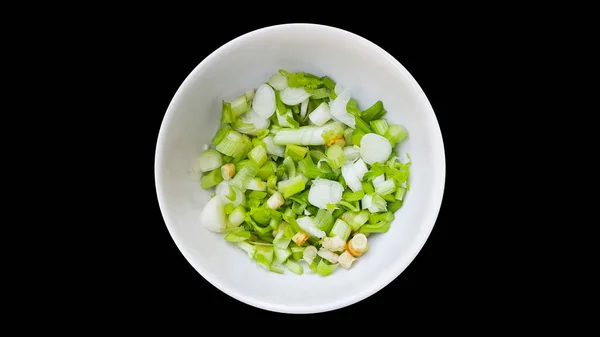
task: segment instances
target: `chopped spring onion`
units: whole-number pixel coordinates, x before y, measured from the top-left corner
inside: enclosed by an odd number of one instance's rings
[[[339,130],[340,126],[339,123],[331,122],[320,126],[302,126],[296,129],[283,129],[276,133],[272,142],[276,145],[286,145],[290,144],[299,145],[306,145],[310,146],[325,145],[325,141],[322,135],[325,133]],[[343,134],[343,129],[341,131]]]
[[[334,264],[337,263],[339,256],[339,255],[333,252],[323,248],[322,248],[318,250],[317,255],[326,260]]]
[[[354,165],[354,163],[348,162],[343,165],[341,169],[342,175],[347,185],[353,192],[357,192],[363,190],[362,186],[361,181],[358,177],[355,170]]]
[[[301,103],[300,110],[300,115],[302,120],[304,120],[306,116],[308,108],[309,99],[307,98]]]
[[[266,130],[270,125],[270,119],[266,118],[266,119],[259,115],[252,109],[241,116],[232,123],[232,127],[236,130],[241,133],[255,136],[261,130]]]
[[[317,228],[313,218],[312,218],[308,216],[304,216],[297,219],[296,218],[296,222],[301,229],[308,234],[316,237],[321,238],[326,236],[325,232]]]
[[[360,142],[361,156],[365,163],[371,165],[377,162],[382,163],[386,162],[390,156],[392,151],[392,147],[388,139],[382,136],[378,135],[374,133],[368,133],[363,136]]]
[[[309,191],[308,198],[309,203],[321,209],[327,209],[329,204],[335,204],[339,202],[342,198],[342,194],[344,190],[343,186],[339,182],[326,179],[318,178],[313,181]]]
[[[348,252],[355,257],[357,257],[363,255],[368,249],[368,245],[367,238],[364,234],[360,233],[356,233],[353,237],[348,243],[347,248]]]
[[[312,95],[306,91],[303,87],[289,87],[284,89],[280,93],[280,98],[283,103],[290,106],[300,104]]]
[[[408,135],[406,128],[402,125],[395,124],[391,125],[390,125],[383,136],[389,140],[394,145],[404,140]]]
[[[268,84],[272,86],[275,90],[280,91],[286,89],[288,86],[288,81],[287,77],[278,72],[269,77]]]
[[[285,265],[289,270],[298,275],[302,275],[304,271],[303,267],[299,264],[295,262],[292,260],[288,259],[285,264]]]
[[[237,206],[229,216],[228,220],[232,226],[239,226],[243,223],[246,216],[246,212],[244,207],[242,206]],[[230,205],[232,204],[227,204]]]
[[[319,77],[305,72],[292,73],[280,69],[266,81],[232,100],[222,100],[221,123],[210,144],[206,144],[193,163],[192,173],[199,175],[201,188],[214,189],[214,195],[203,208],[199,220],[208,230],[224,234],[224,240],[237,246],[266,271],[282,274],[287,270],[302,276],[305,263],[312,272],[322,276],[331,275],[338,265],[348,270],[368,250],[367,236],[387,232],[395,219],[394,213],[401,208],[409,190],[410,159],[404,164],[392,148],[409,137],[406,128],[400,124],[393,124],[383,117],[387,112],[379,100],[361,113],[359,101],[351,97],[350,90],[326,76]]]
[[[289,155],[294,162],[298,162],[302,160],[306,155],[308,152],[308,147],[295,145],[291,144],[288,144],[285,149],[284,157],[288,157]]]
[[[197,158],[194,165],[194,169],[198,169],[202,172],[208,172],[218,168],[223,164],[223,157],[221,153],[213,149],[207,149],[200,154]]]
[[[389,126],[386,119],[377,119],[379,120],[374,120],[370,122],[370,125],[374,133],[378,134],[379,135],[384,136],[389,127]]]
[[[337,263],[333,264],[329,264],[324,261],[326,260],[320,260],[318,264],[315,271],[318,275],[323,276],[327,276],[333,273],[337,267],[338,265]]]
[[[334,222],[334,218],[330,211],[327,210],[322,208],[319,208],[314,219],[315,224],[317,228],[323,231],[328,233],[331,229],[333,226]]]
[[[302,175],[296,175],[296,176],[286,180],[277,183],[278,191],[282,194],[285,199],[304,190],[306,186],[305,180],[304,180]]]
[[[267,154],[272,155],[279,156],[277,157],[282,157],[284,156],[285,146],[277,145],[275,145],[273,141],[274,137],[275,136],[269,135],[262,139],[262,140],[266,145]]]
[[[204,189],[209,189],[217,185],[223,181],[223,177],[220,169],[215,169],[201,177],[201,187]]]
[[[327,122],[331,119],[330,109],[329,105],[325,102],[322,102],[317,108],[310,113],[309,118],[315,125],[320,126],[324,125]]]
[[[334,169],[339,168],[346,162],[346,158],[344,152],[344,150],[338,145],[335,144],[327,148],[326,155],[327,156],[330,167]]]
[[[269,118],[274,112],[276,108],[275,93],[272,87],[264,83],[259,85],[255,93],[252,105],[252,109],[261,117],[265,118]]]
[[[309,264],[309,265],[312,264],[313,260],[317,257],[317,253],[318,253],[317,249],[315,246],[309,245],[310,246],[306,247],[303,253],[303,260]]]
[[[347,146],[343,148],[344,154],[346,161],[353,162],[359,158],[360,158],[360,148],[357,146]],[[345,130],[349,130],[351,129],[347,129]]]
[[[352,128],[356,128],[356,122],[354,116],[348,113],[346,107],[351,97],[349,89],[345,89],[343,92],[339,93],[336,99],[330,103],[330,109],[331,109],[330,113],[333,119],[337,121],[341,122]]]
[[[214,232],[220,232],[226,229],[226,215],[224,209],[224,204],[221,198],[215,196],[210,199],[205,205],[200,216],[200,221],[204,226],[207,229]]]
[[[329,234],[330,237],[339,236],[342,240],[346,241],[350,235],[351,233],[351,227],[344,221],[338,218],[335,223]]]

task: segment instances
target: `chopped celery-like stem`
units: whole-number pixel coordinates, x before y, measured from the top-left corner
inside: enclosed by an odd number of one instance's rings
[[[355,116],[356,125],[355,129],[363,131],[365,134],[373,132],[370,125],[361,118],[359,116]],[[354,140],[353,139],[353,144],[355,144],[359,145],[361,143],[359,142],[354,142]]]
[[[250,214],[246,214],[248,215],[245,218],[245,222],[246,222],[251,226],[254,231],[260,235],[263,235],[271,231],[271,230],[270,226],[261,227],[261,226],[256,223],[256,222]],[[267,224],[269,220],[270,219],[267,219]]]
[[[372,106],[365,110],[361,112],[361,118],[367,122],[371,122],[370,121],[375,119],[374,117],[383,109],[383,105],[382,101],[379,100],[372,105]]]
[[[290,248],[292,252],[292,259],[296,261],[300,261],[303,257],[303,254],[306,248],[306,247],[294,245],[290,244]]]
[[[351,233],[351,227],[344,221],[338,218],[335,222],[329,234],[330,237],[339,236],[342,240],[346,241]]]
[[[377,194],[373,194],[372,197],[371,204],[368,208],[371,213],[384,212],[388,211],[387,210],[387,204],[386,200],[381,197],[381,196]]]
[[[284,230],[280,230],[277,234],[273,241],[273,245],[277,248],[284,249],[288,247],[291,241],[291,239],[286,237],[285,235],[285,231]]]
[[[248,154],[248,158],[254,162],[258,167],[260,167],[266,163],[267,159],[267,155],[266,148],[262,146],[255,146]]]
[[[229,216],[228,221],[234,226],[238,226],[242,224],[243,223],[246,216],[246,211],[244,207],[240,205],[233,210]]]
[[[248,190],[259,191],[266,191],[266,183],[258,178],[253,178],[249,183],[247,187]]]
[[[355,211],[356,212],[360,211],[360,208],[359,201],[355,201],[352,203],[341,200],[336,204],[342,206],[347,209],[351,211]]]
[[[374,189],[372,183],[368,181],[364,181],[366,182],[362,182],[362,186],[365,194],[369,194],[369,195],[374,193]]]
[[[307,155],[305,158],[298,162],[298,170],[306,177],[310,179],[315,179],[319,177],[323,177],[322,173],[318,168],[313,161],[311,156]]]
[[[333,264],[328,264],[330,263],[325,262],[325,260],[321,259],[316,267],[316,268],[315,272],[321,276],[327,276],[333,273],[337,267],[338,265],[337,263]]]
[[[251,141],[247,136],[243,135],[235,130],[231,129],[219,140],[221,141],[215,144],[216,150],[225,155],[230,156],[235,158],[240,156],[247,148],[249,144],[251,147]]]
[[[230,181],[230,185],[237,188],[243,192],[247,190],[248,186],[251,182],[256,176],[258,172],[259,168],[253,161],[250,161],[242,167],[234,177]]]
[[[334,222],[334,218],[330,212],[324,209],[319,209],[314,219],[315,224],[317,228],[325,232],[329,233],[331,230],[333,226]]]
[[[305,182],[302,175],[296,175],[296,176],[287,180],[282,181],[278,182],[278,191],[284,195],[282,196],[286,199],[291,196],[304,190],[306,186]]]
[[[374,133],[384,136],[389,127],[389,126],[386,119],[377,119],[379,120],[374,120],[370,122],[370,125]]]
[[[275,188],[278,180],[276,175],[273,174],[269,176],[267,180],[267,188]]]
[[[280,248],[276,246],[274,246],[274,250],[275,260],[279,263],[284,263],[292,254],[292,252],[290,248]]]
[[[245,241],[240,241],[242,242],[237,242],[237,246],[244,250],[248,255],[250,258],[254,258],[256,246],[253,245]]]
[[[351,228],[352,232],[356,231],[368,221],[370,213],[368,210],[362,210],[358,212],[346,211],[339,217],[348,224]]]
[[[298,275],[302,275],[304,271],[303,267],[299,264],[298,263],[293,261],[293,260],[288,259],[285,263],[285,266],[292,272]]]
[[[291,157],[285,157],[281,166],[284,170],[285,174],[286,173],[288,178],[292,178],[296,176],[296,168],[295,163]]]
[[[343,200],[347,202],[359,201],[362,200],[363,196],[364,196],[365,192],[364,190],[360,190],[356,192],[352,192],[351,190],[346,190],[343,192],[342,199]]]
[[[207,149],[200,154],[197,158],[194,167],[198,169],[202,172],[208,172],[218,168],[222,166],[224,162],[223,161],[223,155],[219,152],[213,149]]]
[[[206,189],[204,190],[209,189],[217,185],[221,182],[223,181],[223,176],[222,178],[220,167],[219,169],[215,169],[211,171],[203,176],[202,175],[200,186],[201,184],[201,188]]]
[[[374,224],[366,224],[361,227],[358,231],[361,233],[384,233],[388,231],[390,227],[391,223],[389,222],[383,221],[378,222],[380,223]]]
[[[355,129],[352,133],[352,134],[351,138],[352,144],[356,144],[359,145],[362,138],[365,134],[365,132],[359,129]]]
[[[236,118],[242,115],[250,110],[250,106],[248,104],[247,98],[245,94],[230,102],[230,106],[231,112],[233,117]]]
[[[395,202],[388,203],[388,211],[393,212],[395,212],[402,207],[403,203],[404,202],[400,200],[396,200]]]
[[[304,146],[300,146],[291,144],[287,144],[284,155],[286,157],[290,157],[294,162],[298,162],[302,160],[306,155],[308,151],[308,147]]]
[[[255,190],[253,190],[247,195],[249,199],[256,199],[260,200],[264,199],[267,195],[267,193],[263,191]]]
[[[336,84],[332,79],[327,76],[323,76],[322,78],[321,76],[321,81],[322,81],[325,87],[331,91],[334,91]]]
[[[388,179],[375,186],[374,192],[377,194],[382,196],[393,193],[396,189],[396,185],[395,184],[394,179]]]
[[[231,232],[229,233],[225,236],[225,240],[231,242],[237,242],[244,241],[250,238],[251,233],[248,231],[237,231],[235,232]]]
[[[273,246],[257,245],[255,245],[255,256],[257,260],[262,257],[266,262],[270,264],[273,260],[274,254],[274,250]]]
[[[406,128],[402,125],[395,124],[391,124],[383,136],[389,140],[391,144],[396,144],[404,140],[408,135]]]
[[[271,160],[267,160],[260,168],[257,173],[256,177],[257,177],[264,181],[267,181],[270,176],[274,174],[277,168],[277,164],[273,161]]]
[[[272,272],[273,272],[280,274],[284,274],[285,272],[285,266],[277,262],[274,262],[269,266],[269,270]]]
[[[356,116],[360,116],[360,110],[358,107],[358,102],[353,98],[351,98],[348,102],[346,108],[346,109],[348,112],[349,113]]]
[[[231,107],[231,103],[224,100],[222,102],[221,122],[222,123],[233,123],[235,119],[233,115]]]
[[[249,213],[254,221],[263,226],[267,226],[270,221],[270,214],[266,209],[262,208],[253,208]]]
[[[323,87],[324,88],[319,88],[312,92],[311,97],[311,98],[316,99],[321,99],[329,97],[329,93],[327,88]]]
[[[352,141],[352,135],[354,131],[354,129],[352,128],[346,128],[344,131],[344,137],[346,145],[346,146],[350,146],[353,144]]]
[[[402,187],[399,187],[396,192],[395,199],[401,201],[403,201],[404,197],[406,194],[407,189]]]
[[[342,147],[336,144],[333,145],[327,148],[326,153],[330,167],[334,169],[339,168],[346,162],[346,158]]]
[[[225,214],[228,215],[232,213],[235,207],[232,203],[227,203],[224,208]]]

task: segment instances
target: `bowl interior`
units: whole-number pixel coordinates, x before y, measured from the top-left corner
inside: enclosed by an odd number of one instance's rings
[[[431,232],[441,204],[445,178],[445,162],[442,138],[436,118],[426,96],[411,75],[391,56],[367,40],[345,31],[325,26],[296,24],[270,27],[249,33],[228,43],[206,58],[185,80],[175,95],[166,113],[158,138],[155,167],[157,193],[161,210],[170,233],[184,256],[201,275],[220,290],[245,303],[268,310],[292,313],[322,312],[350,305],[381,289],[401,273],[417,254]],[[192,175],[190,169],[193,160],[211,140],[219,125],[222,100],[231,100],[264,82],[279,69],[309,72],[320,76],[326,75],[350,89],[360,108],[365,109],[378,100],[383,100],[389,122],[404,124],[410,133],[408,138],[397,150],[405,161],[404,153],[409,153],[412,159],[410,190],[389,231],[369,237],[370,250],[347,271],[341,267],[328,277],[314,276],[306,266],[304,275],[299,276],[287,271],[284,275],[268,272],[258,266],[239,248],[223,239],[224,235],[208,232],[199,221],[202,208],[212,194],[200,188],[198,178]]]

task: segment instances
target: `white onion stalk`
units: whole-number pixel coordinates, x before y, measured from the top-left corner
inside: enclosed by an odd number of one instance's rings
[[[274,137],[273,135],[269,135],[262,139],[262,140],[266,145],[266,150],[267,154],[272,155],[274,155],[280,157],[284,157],[285,150],[285,146],[275,145],[273,141]]]
[[[254,96],[252,105],[252,109],[260,116],[264,118],[269,118],[275,111],[276,107],[276,103],[275,94],[272,87],[267,84],[263,83],[257,89]]]
[[[306,115],[308,108],[309,99],[307,98],[301,103],[300,110],[300,115],[303,121],[306,116]]]
[[[360,159],[360,148],[357,146],[347,146],[342,150],[344,150],[344,154],[347,162],[355,162],[359,157]]]
[[[382,174],[378,176],[374,178],[373,177],[372,183],[373,187],[376,187],[380,184],[384,182],[385,182],[385,176],[386,175]]]
[[[363,160],[359,158],[359,159],[354,162],[353,168],[356,175],[361,182],[365,173],[366,174],[368,170],[367,166]]]
[[[216,196],[210,199],[204,206],[201,214],[199,219],[202,225],[207,229],[213,232],[222,232],[226,227],[226,217],[224,208],[225,204],[223,202],[220,197]]]
[[[241,116],[232,124],[233,128],[239,132],[242,133],[255,136],[258,131],[262,129],[267,129],[270,125],[270,119],[262,117],[252,109]]]
[[[354,116],[347,112],[347,108],[346,107],[351,97],[349,89],[346,89],[338,95],[335,100],[330,103],[330,113],[334,120],[341,122],[352,128],[356,128],[356,124]]]
[[[346,182],[347,186],[354,192],[360,191],[363,190],[362,184],[355,171],[354,164],[350,162],[348,162],[343,165],[341,169],[343,178]]]
[[[326,102],[322,102],[318,107],[313,110],[309,116],[309,119],[316,125],[321,126],[331,119],[330,111],[330,107]]]
[[[220,197],[221,201],[225,204],[232,203],[235,208],[240,204],[245,203],[245,194],[240,190],[230,185],[228,181],[223,181],[216,186],[215,191],[216,196]],[[227,197],[230,193],[230,187],[232,188],[235,194],[235,199],[232,201]]]
[[[299,104],[310,97],[312,95],[305,91],[304,87],[295,87],[297,88],[288,87],[280,92],[280,98],[283,103],[291,106]]]
[[[345,88],[342,84],[338,83],[337,82],[334,88],[334,90],[335,94],[339,96],[345,89]]]
[[[327,236],[325,232],[317,228],[315,223],[313,219],[307,216],[303,217],[301,217],[296,219],[296,221],[298,225],[303,231],[312,236],[314,236],[320,238]]]
[[[391,154],[392,150],[392,147],[388,139],[382,136],[378,135],[374,133],[366,133],[362,138],[360,143],[361,155],[362,159],[369,165],[371,165],[377,162],[380,163],[385,163]]]
[[[324,132],[340,126],[340,124],[335,122],[331,122],[321,126],[302,126],[296,129],[284,129],[277,132],[274,137],[274,144],[284,146],[289,144],[298,145],[325,145],[325,141],[322,136]]]
[[[273,74],[268,81],[269,86],[270,85],[276,90],[280,91],[286,89],[288,86],[288,81],[287,77],[278,72],[274,74]]]
[[[282,115],[281,115],[278,113],[276,113],[279,125],[282,127],[290,127],[290,125],[287,120],[286,117],[288,116],[292,118],[293,120],[293,114],[291,109],[287,109],[285,113]]]
[[[328,209],[328,204],[337,204],[342,198],[342,194],[344,190],[343,186],[337,181],[319,178],[316,178],[313,182],[310,188],[308,196],[308,202],[314,206],[324,209]]]

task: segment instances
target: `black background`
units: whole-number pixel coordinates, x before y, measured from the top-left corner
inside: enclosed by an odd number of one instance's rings
[[[112,310],[139,315],[146,318],[167,315],[188,317],[207,323],[224,315],[236,320],[249,319],[259,325],[278,320],[310,323],[313,319],[335,322],[350,321],[358,315],[366,321],[375,323],[394,322],[404,314],[451,315],[461,311],[456,309],[477,296],[471,288],[479,282],[468,270],[475,266],[468,261],[474,258],[465,255],[464,227],[451,217],[450,200],[457,197],[449,174],[453,169],[450,117],[461,109],[455,98],[461,87],[456,82],[457,60],[464,61],[456,36],[447,31],[417,26],[401,27],[396,20],[380,20],[376,26],[354,19],[337,21],[285,20],[253,20],[249,18],[242,23],[215,25],[207,21],[187,22],[181,27],[174,23],[129,25],[115,34],[98,34],[106,47],[97,50],[106,61],[104,67],[111,78],[111,87],[106,89],[106,96],[123,102],[116,129],[123,132],[125,140],[118,145],[120,165],[113,166],[111,172],[122,177],[118,184],[127,185],[127,192],[113,191],[122,202],[117,208],[122,228],[107,233],[122,245],[113,247],[112,259],[105,261],[108,273],[101,275],[103,292],[110,300]],[[182,256],[168,232],[159,209],[154,182],[154,158],[157,135],[166,110],[173,96],[187,75],[207,56],[223,44],[247,32],[270,25],[291,22],[309,22],[327,24],[356,33],[377,44],[396,58],[414,77],[430,100],[441,129],[446,152],[447,170],[445,193],[437,221],[429,238],[420,253],[402,274],[386,287],[368,298],[348,307],[320,314],[296,315],[275,313],[252,307],[236,300],[218,290],[200,276]]]

